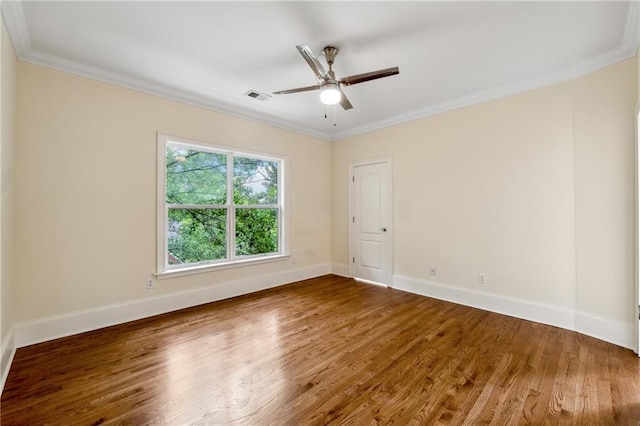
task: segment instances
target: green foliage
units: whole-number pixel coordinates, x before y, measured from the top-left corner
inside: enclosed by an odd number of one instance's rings
[[[250,255],[276,252],[278,249],[277,209],[262,209],[240,208],[236,210],[236,255]]]
[[[225,205],[227,196],[226,177],[227,172],[226,155],[222,154],[193,150],[177,145],[171,145],[167,146],[166,159],[166,202],[170,204],[210,204]]]
[[[222,259],[226,258],[226,209],[170,209],[168,217],[169,222],[168,251],[173,256],[169,256],[169,264],[195,263],[204,261]]]
[[[233,197],[235,205],[273,205],[277,204],[278,200],[277,162],[243,157],[234,157]]]
[[[227,183],[227,155],[192,149],[178,144],[168,144],[166,155],[166,202],[175,206],[169,208],[168,256],[170,264],[194,263],[225,258],[227,243],[226,221]],[[278,162],[238,156],[233,158],[233,203],[237,206],[235,235],[236,239],[235,255],[240,256],[278,252],[278,210],[274,208],[257,208],[257,206],[272,206],[278,204]],[[195,205],[189,208],[178,208],[184,204]]]
[[[278,201],[277,162],[243,157],[234,157],[234,181],[233,190],[234,203],[239,206],[277,205]],[[236,208],[236,245],[235,249],[238,256],[271,253],[278,251],[278,214],[277,209],[254,208]]]

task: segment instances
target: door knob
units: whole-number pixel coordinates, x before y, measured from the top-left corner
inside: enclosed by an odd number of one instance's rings
[[[387,228],[385,227],[383,227],[379,229],[383,232],[387,232]]]

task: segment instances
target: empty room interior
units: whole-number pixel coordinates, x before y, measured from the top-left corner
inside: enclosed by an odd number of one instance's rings
[[[69,424],[640,424],[639,304],[637,270],[638,117],[640,93],[640,4],[636,2],[110,2],[3,1],[1,37],[0,419],[3,425]]]

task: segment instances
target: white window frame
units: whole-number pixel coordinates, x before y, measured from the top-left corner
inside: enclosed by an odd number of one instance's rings
[[[256,264],[286,260],[290,258],[287,248],[286,182],[286,157],[254,152],[248,150],[175,136],[158,133],[157,140],[157,277],[160,279]],[[200,205],[196,206],[179,205],[183,207],[225,208],[227,212],[227,237],[226,258],[182,265],[169,265],[167,253],[168,243],[168,213],[170,208],[175,206],[166,203],[166,151],[168,143],[183,145],[188,148],[227,155],[227,199],[225,205]],[[278,162],[278,200],[277,205],[235,205],[233,201],[233,181],[229,177],[229,173],[233,171],[233,162],[235,156]],[[273,253],[239,256],[235,255],[235,218],[237,209],[252,209],[259,208],[278,209],[278,251]]]

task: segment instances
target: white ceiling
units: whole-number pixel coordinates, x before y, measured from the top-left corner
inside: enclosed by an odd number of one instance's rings
[[[455,108],[569,79],[634,55],[638,45],[638,2],[434,2],[106,2],[2,1],[4,20],[20,59],[182,101],[323,138],[333,140]],[[398,65],[401,74],[344,88],[354,108],[345,112],[338,106],[334,127],[331,107],[326,120],[318,91],[274,96],[263,102],[243,95],[251,89],[264,93],[316,84],[315,76],[294,46],[305,43],[318,55],[327,44],[340,48],[334,69],[338,78]]]

